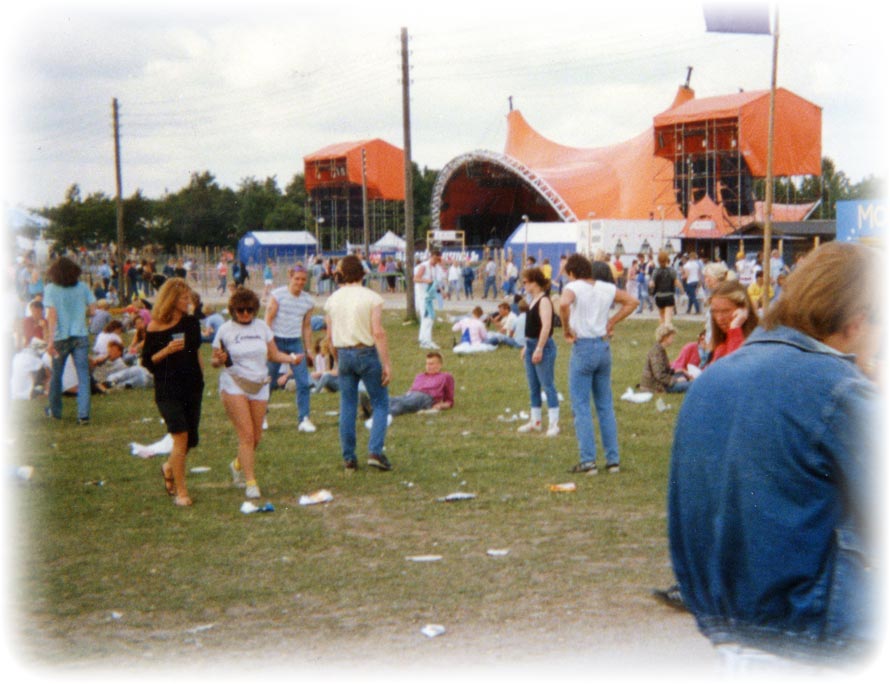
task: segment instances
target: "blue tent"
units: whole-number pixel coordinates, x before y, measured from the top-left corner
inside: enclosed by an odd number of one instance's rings
[[[306,231],[252,231],[245,234],[239,241],[237,251],[237,259],[247,264],[263,264],[270,258],[277,260],[306,261],[309,256],[313,256],[318,253],[317,244],[313,235]]]
[[[578,223],[555,222],[531,223],[521,223],[505,242],[504,248],[512,251],[514,261],[520,261],[527,245],[527,254],[534,257],[540,266],[544,257],[548,258],[554,270],[558,267],[561,256],[571,254],[579,250],[579,243],[583,237]],[[528,238],[526,243],[526,228],[528,232]]]

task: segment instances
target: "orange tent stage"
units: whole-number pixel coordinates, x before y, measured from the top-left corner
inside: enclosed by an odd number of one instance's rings
[[[654,117],[652,128],[629,140],[602,148],[574,148],[555,143],[534,130],[518,110],[507,115],[508,130],[504,153],[479,150],[456,157],[441,170],[433,191],[432,220],[434,229],[466,231],[468,244],[482,244],[493,237],[505,239],[526,216],[534,222],[586,220],[594,215],[597,219],[695,219],[697,206],[706,196],[730,221],[721,221],[729,232],[756,219],[757,208],[753,195],[753,179],[765,176],[769,98],[768,90],[696,100],[692,89],[682,85],[670,108]],[[776,100],[776,135],[774,169],[776,175],[821,174],[821,109],[784,89],[778,89]],[[805,216],[813,207],[787,209],[790,216]]]
[[[368,199],[395,200],[405,200],[404,175],[404,154],[402,150],[380,139],[340,143],[328,146],[304,158],[305,188],[310,195],[318,188],[350,185],[362,187],[362,150],[365,149],[365,172],[368,195]]]

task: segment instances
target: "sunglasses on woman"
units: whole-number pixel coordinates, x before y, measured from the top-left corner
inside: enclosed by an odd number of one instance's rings
[[[236,308],[235,309],[236,313],[241,314],[247,313],[251,314],[255,313],[255,309],[251,307],[238,307]]]

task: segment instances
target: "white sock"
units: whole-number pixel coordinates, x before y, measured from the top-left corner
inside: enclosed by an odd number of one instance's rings
[[[532,407],[530,411],[530,418],[532,422],[536,423],[540,423],[542,420],[542,408],[536,408]]]

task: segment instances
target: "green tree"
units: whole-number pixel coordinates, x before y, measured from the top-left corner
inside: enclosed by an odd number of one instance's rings
[[[433,188],[438,174],[438,170],[431,170],[426,167],[421,171],[417,164],[412,162],[413,197],[414,203],[414,220],[415,236],[423,234],[431,227],[431,209]]]
[[[176,245],[234,246],[237,241],[236,221],[238,213],[237,195],[230,189],[220,187],[209,171],[192,174],[189,185],[175,194],[166,196],[159,205],[157,214],[158,240],[166,250],[172,251]]]
[[[307,207],[308,196],[305,189],[304,174],[296,174],[287,186],[283,195],[279,199],[273,210],[267,215],[265,225],[266,230],[285,231],[314,230],[314,226],[307,227]]]
[[[272,176],[261,182],[252,177],[242,179],[240,186],[236,194],[238,205],[238,217],[236,223],[236,236],[239,240],[244,234],[250,231],[268,229],[267,222],[269,217],[280,203],[282,199],[282,193],[278,187],[276,178]]]

